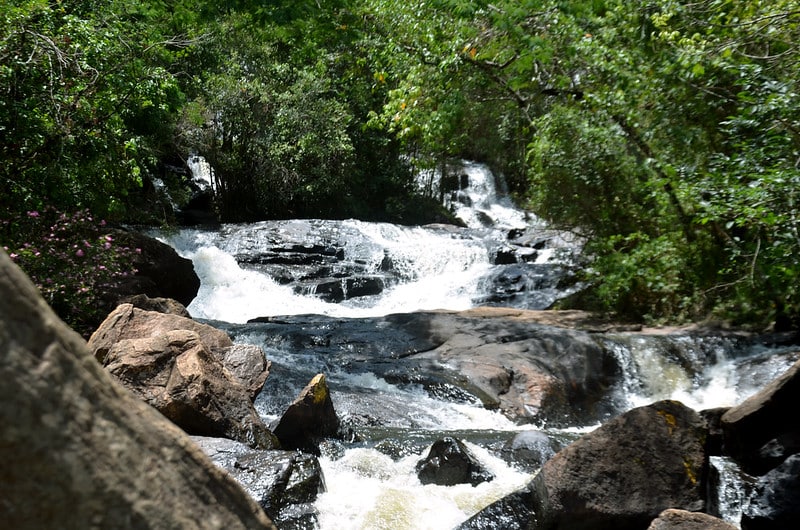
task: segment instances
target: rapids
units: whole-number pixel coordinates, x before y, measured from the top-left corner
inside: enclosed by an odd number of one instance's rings
[[[359,418],[380,418],[379,425],[362,422],[359,442],[323,448],[322,465],[328,490],[316,501],[320,529],[452,529],[487,505],[524,485],[533,475],[499,456],[501,446],[522,430],[540,429],[562,444],[597,426],[580,424],[567,428],[515,424],[498,412],[486,410],[478,402],[438,399],[417,386],[392,384],[372,373],[348,369],[311,345],[300,352],[276,340],[249,319],[295,315],[325,315],[331,318],[355,319],[435,309],[462,310],[481,305],[506,305],[540,310],[581,288],[571,277],[580,257],[580,241],[572,235],[550,230],[539,219],[517,208],[499,191],[496,177],[481,164],[465,163],[458,188],[445,195],[445,201],[468,227],[432,226],[411,227],[358,221],[289,220],[154,233],[192,261],[201,280],[200,293],[188,308],[191,314],[228,330],[237,342],[259,344],[273,363],[270,377],[255,405],[266,422],[276,419],[315,373],[325,372],[338,414],[357,423]],[[620,333],[602,338],[622,368],[621,382],[614,390],[622,410],[666,398],[677,399],[696,409],[735,405],[788,367],[796,356],[729,337],[652,337]],[[463,439],[497,478],[474,487],[421,485],[414,468],[434,440],[449,435]],[[729,520],[738,524],[737,495],[721,487],[720,512]]]

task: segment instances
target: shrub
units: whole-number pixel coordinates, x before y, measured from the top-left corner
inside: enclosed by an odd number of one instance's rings
[[[122,280],[136,272],[132,264],[134,255],[142,251],[137,248],[132,248],[118,244],[107,228],[105,221],[95,219],[87,209],[69,214],[49,208],[41,212],[29,211],[23,218],[0,220],[0,235],[3,241],[3,247],[10,256],[28,275],[37,286],[45,299],[61,318],[74,329],[85,336],[91,334],[107,312],[108,308],[103,297],[108,290],[119,285]]]

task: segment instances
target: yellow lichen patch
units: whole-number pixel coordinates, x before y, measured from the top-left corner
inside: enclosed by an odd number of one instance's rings
[[[308,385],[311,389],[312,399],[315,404],[321,404],[328,398],[328,390],[324,374],[317,374]]]
[[[686,474],[693,486],[697,484],[697,478],[695,473],[694,473],[692,464],[689,460],[684,460],[684,466]]]
[[[677,426],[677,421],[674,415],[670,413],[663,410],[659,410],[658,414],[663,417],[668,426],[669,434],[671,435]]]

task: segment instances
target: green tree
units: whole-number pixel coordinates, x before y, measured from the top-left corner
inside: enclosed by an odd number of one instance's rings
[[[154,15],[136,3],[110,0],[90,2],[3,1],[0,5],[0,129],[0,154],[4,161],[0,174],[2,207],[9,212],[22,212],[52,205],[64,210],[89,207],[98,212],[120,215],[125,212],[127,195],[141,185],[143,173],[152,169],[172,132],[170,128],[182,103],[182,95],[173,75],[167,69],[172,50],[182,47],[181,41],[166,37],[151,26]]]

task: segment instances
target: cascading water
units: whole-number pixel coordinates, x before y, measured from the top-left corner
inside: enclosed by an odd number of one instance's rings
[[[568,295],[576,286],[557,288],[568,272],[579,245],[571,236],[544,228],[541,222],[497,197],[491,172],[483,165],[465,164],[465,180],[476,183],[477,189],[461,190],[473,196],[471,208],[462,204],[458,211],[468,219],[486,218],[489,211],[499,223],[488,227],[476,222],[470,227],[434,226],[412,227],[356,221],[292,220],[225,226],[218,230],[185,229],[176,233],[156,234],[186,257],[190,257],[201,280],[200,293],[188,309],[195,317],[236,322],[267,315],[312,313],[336,316],[360,317],[429,309],[462,310],[487,301],[543,310],[560,297]],[[503,284],[509,295],[497,301],[497,285]],[[517,238],[509,239],[509,230],[516,230]]]
[[[325,340],[321,334],[299,351],[289,342],[276,341],[270,330],[245,322],[258,316],[290,321],[290,315],[325,315],[338,318],[361,318],[436,309],[460,310],[483,304],[542,309],[581,286],[567,280],[581,245],[572,237],[546,228],[539,220],[515,208],[496,191],[492,175],[484,165],[465,163],[457,185],[446,198],[468,228],[441,226],[409,227],[357,221],[288,220],[226,226],[213,230],[188,229],[155,235],[192,260],[202,283],[199,293],[188,309],[195,318],[211,320],[231,334],[237,342],[261,345],[272,363],[271,374],[255,405],[267,422],[277,418],[314,373],[325,372],[338,414],[361,426],[362,441],[323,453],[321,460],[328,490],[316,502],[321,529],[451,529],[484,507],[527,483],[532,476],[498,457],[497,447],[521,430],[537,428],[565,441],[590,428],[582,425],[556,431],[545,426],[518,426],[498,412],[486,410],[477,402],[438,399],[415,384],[390,384],[386,379],[313,349]],[[736,404],[787,367],[797,355],[773,356],[774,350],[758,350],[733,338],[682,336],[668,338],[619,333],[598,338],[614,356],[622,373],[616,392],[619,411],[660,399],[678,399],[697,409]],[[434,440],[449,435],[465,440],[496,479],[476,486],[421,485],[414,467]],[[736,494],[725,488],[718,503],[728,519],[737,523]],[[324,319],[298,325],[325,328]],[[381,341],[380,329],[364,341]]]

